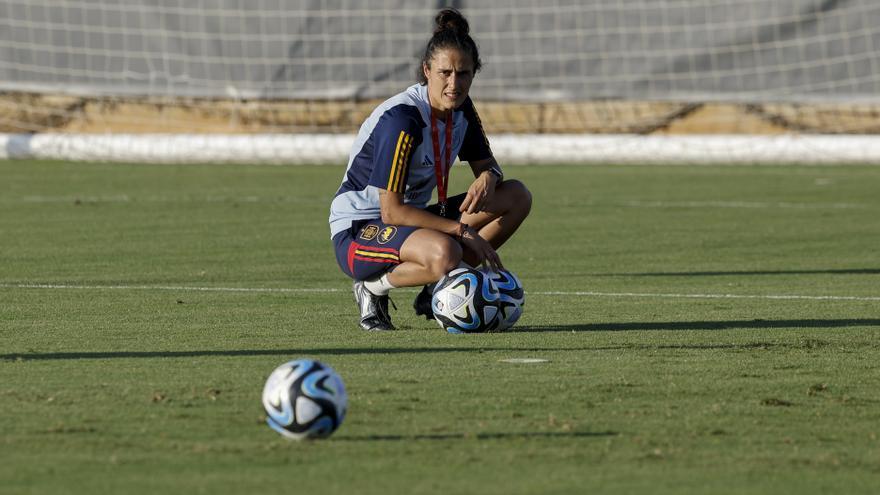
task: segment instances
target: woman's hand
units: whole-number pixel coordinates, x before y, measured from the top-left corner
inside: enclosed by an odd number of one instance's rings
[[[484,211],[491,202],[495,191],[497,178],[494,174],[487,172],[483,172],[478,175],[469,188],[465,198],[460,207],[460,212],[470,214]]]
[[[461,228],[459,237],[462,243],[479,257],[480,263],[486,265],[495,272],[503,268],[500,258],[495,250],[489,242],[482,238],[475,229],[465,224],[460,224]]]

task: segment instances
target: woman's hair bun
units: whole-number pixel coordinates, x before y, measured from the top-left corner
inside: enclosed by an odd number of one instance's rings
[[[469,34],[469,26],[468,22],[460,12],[452,8],[448,8],[440,11],[435,18],[436,27],[434,32],[438,33],[446,30],[450,30],[465,35]]]
[[[445,8],[438,13],[434,19],[436,25],[432,36],[426,45],[424,54],[419,65],[416,69],[416,78],[422,85],[427,84],[427,79],[425,75],[425,67],[429,68],[437,50],[446,49],[456,49],[470,56],[473,63],[473,74],[479,72],[482,66],[477,45],[469,33],[469,23],[459,11],[453,8]]]

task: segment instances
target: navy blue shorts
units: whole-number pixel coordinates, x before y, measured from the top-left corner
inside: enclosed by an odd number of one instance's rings
[[[368,280],[376,277],[400,264],[400,249],[407,238],[420,227],[399,226],[386,224],[379,219],[355,221],[352,227],[335,235],[333,240],[337,262],[344,273],[355,280]],[[461,194],[448,199],[445,217],[457,220],[462,215],[458,210],[466,195]],[[439,215],[439,204],[427,206],[426,210]]]

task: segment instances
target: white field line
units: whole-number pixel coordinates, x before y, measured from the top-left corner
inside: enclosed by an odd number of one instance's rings
[[[823,295],[768,294],[762,295],[732,294],[708,294],[662,293],[615,292],[579,291],[527,291],[528,295],[551,296],[631,298],[674,298],[697,299],[749,299],[782,300],[839,301],[880,301],[880,296],[845,296]],[[329,288],[262,288],[228,287],[168,286],[132,285],[80,285],[58,284],[12,284],[6,283],[0,285],[4,289],[95,290],[147,290],[170,291],[215,292],[270,293],[326,293],[347,292],[351,289]]]
[[[720,294],[693,294],[671,293],[642,293],[575,291],[571,292],[559,291],[546,291],[542,292],[526,292],[530,294],[547,295],[570,296],[605,297],[661,298],[721,299],[757,299],[780,300],[803,300],[856,301],[880,301],[880,296],[841,296],[821,295],[817,296],[776,294],[762,295]]]
[[[61,289],[90,290],[147,290],[172,291],[217,292],[244,292],[267,293],[322,293],[339,292],[343,290],[332,288],[254,288],[232,287],[208,287],[186,286],[159,286],[137,285],[78,285],[56,284],[0,284],[0,288],[39,289]]]

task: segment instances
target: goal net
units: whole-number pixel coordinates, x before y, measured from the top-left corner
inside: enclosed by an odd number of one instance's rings
[[[519,163],[560,162],[874,162],[880,159],[880,103],[880,4],[874,0],[491,0],[481,1],[450,1],[468,17],[484,63],[471,91],[498,158]],[[415,70],[432,28],[439,2],[411,0],[65,0],[6,0],[0,4],[0,156],[160,162],[235,161],[286,163],[344,162],[354,132],[377,103],[413,83]]]

